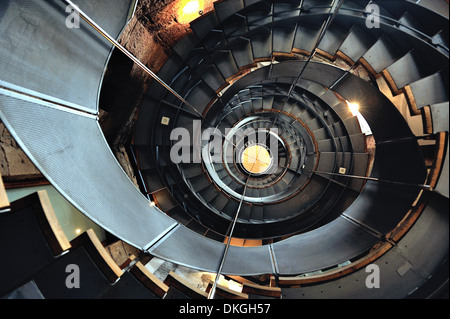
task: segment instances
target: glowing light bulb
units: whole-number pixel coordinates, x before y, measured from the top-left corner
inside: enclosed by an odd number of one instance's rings
[[[199,1],[190,1],[183,7],[182,12],[183,14],[188,15],[195,13],[198,13],[200,10],[200,5]]]
[[[182,24],[186,24],[189,23],[197,18],[202,14],[203,14],[203,10],[201,1],[197,0],[192,0],[190,1],[182,1],[180,2],[178,11],[177,16],[177,21]]]
[[[355,103],[354,103],[347,101],[347,106],[348,104],[349,109],[353,116],[357,116],[359,113],[359,104]]]
[[[79,228],[75,230],[75,232],[78,236],[81,232],[81,229]]]
[[[359,104],[352,102],[346,101],[347,105],[348,105],[349,109],[353,116],[357,117],[361,128],[362,133],[366,134],[367,135],[371,135],[372,133],[371,129],[368,123],[361,113],[360,114],[359,108],[360,108]]]

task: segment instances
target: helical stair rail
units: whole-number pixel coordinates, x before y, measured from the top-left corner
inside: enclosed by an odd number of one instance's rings
[[[216,3],[214,12],[199,18],[191,24],[192,31],[173,48],[174,53],[157,74],[203,115],[203,129],[209,125],[223,127],[221,119],[233,125],[247,115],[276,114],[274,125],[295,117],[305,126],[291,126],[307,141],[298,147],[310,148],[302,173],[286,187],[300,182],[313,198],[301,212],[296,212],[301,192],[260,206],[245,203],[242,215],[236,225],[238,233],[259,239],[287,236],[284,240],[254,247],[230,246],[223,268],[223,274],[246,276],[268,274],[291,276],[338,269],[334,280],[283,290],[283,297],[404,297],[415,293],[430,296],[436,289],[430,278],[441,273],[441,266],[448,258],[448,84],[448,13],[439,1],[370,1],[381,8],[379,28],[367,29],[365,8],[369,1],[336,1],[323,0],[288,1],[229,0]],[[168,130],[200,118],[154,81],[149,87],[139,111],[133,141],[144,182],[154,190],[143,195],[127,177],[109,148],[98,122],[98,101],[103,77],[113,46],[82,20],[80,29],[67,29],[65,5],[62,1],[3,1],[0,5],[0,68],[0,117],[17,142],[46,178],[80,211],[118,238],[157,257],[200,270],[217,273],[225,246],[223,240],[238,200],[215,188],[201,162],[197,167],[169,164],[166,156],[173,143],[168,140]],[[330,17],[333,2],[341,5],[318,47],[323,57],[330,58],[342,51],[353,64],[362,61],[377,74],[390,74],[391,85],[398,92],[405,87],[411,90],[418,109],[430,107],[433,135],[444,134],[434,185],[427,184],[430,180],[416,136],[395,106],[375,85],[327,62],[293,60],[292,52],[310,55],[323,22]],[[73,1],[116,40],[125,25],[131,9],[131,1],[81,1]],[[358,122],[343,108],[345,101],[357,101],[377,143],[372,175],[367,176],[367,157],[362,132],[353,130]],[[361,265],[376,261],[383,275],[381,289],[367,289],[363,282],[367,275]],[[173,212],[181,210],[220,239],[186,227]],[[163,198],[157,201],[160,207],[150,205],[147,195],[156,196],[159,189],[168,190],[172,203],[166,211]],[[344,165],[349,175],[335,178],[313,172],[319,167],[333,174]],[[293,88],[291,103],[276,104],[278,96],[285,93]],[[258,92],[271,92],[271,104],[265,105]],[[288,141],[289,128],[281,133],[286,145],[298,145],[296,140]],[[305,218],[322,211],[323,215],[304,225]],[[270,196],[255,185],[255,198]],[[173,118],[169,126],[160,126],[161,116]],[[423,22],[435,18],[438,31]],[[358,183],[349,176],[353,173],[367,179]],[[255,127],[263,127],[263,120],[255,123]],[[273,187],[274,196],[283,189]],[[377,247],[384,248],[377,256]],[[408,224],[411,213],[415,218]]]

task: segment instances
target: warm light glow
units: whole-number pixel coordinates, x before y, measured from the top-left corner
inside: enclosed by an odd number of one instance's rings
[[[219,286],[226,287],[231,290],[241,293],[243,288],[241,284],[232,280],[228,280],[223,277],[225,276],[220,275],[218,283]]]
[[[190,22],[194,20],[200,16],[202,11],[203,11],[202,4],[203,1],[193,0],[189,1],[183,0],[180,3],[180,8],[177,15],[177,19],[179,23],[184,24],[190,23]]]
[[[81,228],[80,230],[79,228],[75,230],[75,232],[78,236],[81,232]]]
[[[156,205],[155,202],[150,202],[150,206],[153,207]]]
[[[353,116],[357,116],[359,113],[359,105],[360,104],[354,103],[347,101],[347,104]]]
[[[271,158],[268,150],[260,145],[254,145],[249,147],[243,152],[242,157],[242,163],[245,169],[249,172],[255,174],[261,174],[267,171],[271,163]]]
[[[229,289],[240,293],[242,292],[242,287],[243,289],[242,285],[237,282],[230,280],[228,282],[228,287]]]
[[[183,14],[188,15],[194,13],[198,13],[200,10],[200,5],[199,1],[189,1],[183,8],[182,10]]]
[[[357,117],[361,128],[362,133],[364,133],[367,135],[372,135],[372,132],[369,125],[366,120],[362,115],[359,110],[360,108],[359,104],[352,102],[346,101],[347,105],[348,105],[349,109],[353,116]]]

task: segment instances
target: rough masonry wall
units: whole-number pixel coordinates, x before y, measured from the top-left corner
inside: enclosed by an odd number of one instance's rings
[[[42,176],[39,171],[20,148],[14,139],[1,121],[0,122],[0,172],[5,184],[18,183],[31,180],[40,180]]]

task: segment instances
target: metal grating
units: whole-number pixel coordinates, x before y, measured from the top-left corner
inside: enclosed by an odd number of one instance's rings
[[[96,114],[98,110],[98,97],[104,71],[112,46],[80,18],[80,29],[66,27],[66,21],[71,13],[66,13],[66,6],[62,1],[52,0],[44,1],[2,1],[0,8],[0,67],[2,71],[0,75],[0,85],[15,90]],[[108,1],[100,1],[78,0],[77,5],[85,10],[114,37],[118,36],[126,22],[127,15],[131,1],[127,0],[115,1],[112,7]]]
[[[118,237],[135,246],[142,249],[173,227],[176,223],[156,208],[149,205],[149,201],[134,186],[115,159],[106,142],[95,117],[76,111],[70,111],[45,102],[15,93],[0,89],[0,117],[23,149],[47,179],[76,207],[95,222]]]

